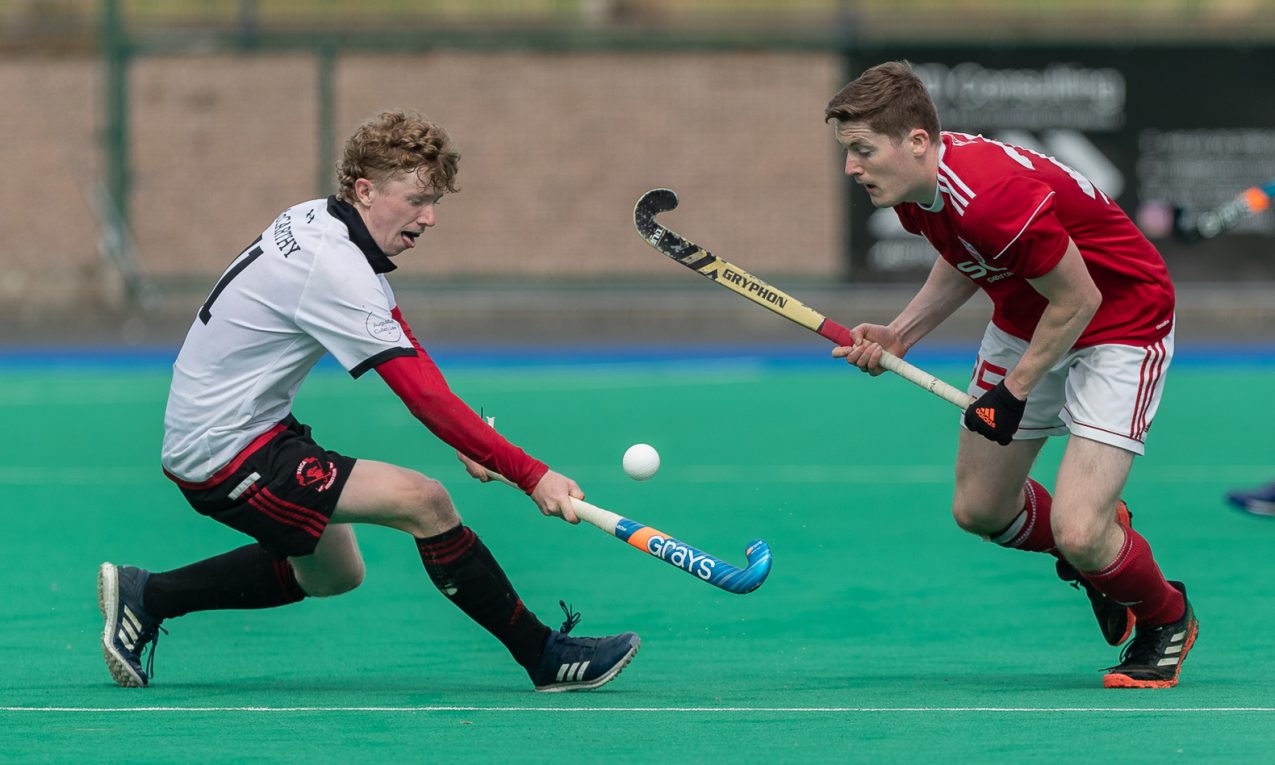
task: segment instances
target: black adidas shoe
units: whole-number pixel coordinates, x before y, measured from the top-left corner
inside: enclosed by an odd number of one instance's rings
[[[1116,646],[1124,644],[1133,632],[1136,619],[1131,609],[1113,600],[1100,591],[1089,582],[1067,561],[1059,559],[1056,564],[1057,575],[1062,580],[1071,584],[1073,588],[1079,589],[1083,588],[1089,600],[1104,639],[1109,645]],[[1131,512],[1123,501],[1119,501],[1116,508],[1117,523],[1126,528],[1131,528]]]
[[[1083,589],[1089,600],[1104,640],[1110,645],[1117,646],[1124,644],[1133,633],[1136,620],[1132,610],[1107,596],[1081,576],[1073,566],[1064,560],[1058,560],[1056,566],[1058,577],[1078,589]]]
[[[1120,664],[1107,669],[1102,685],[1107,688],[1168,688],[1177,685],[1182,663],[1193,646],[1198,633],[1198,622],[1186,597],[1185,586],[1180,582],[1168,583],[1182,593],[1186,604],[1184,614],[1178,621],[1164,625],[1139,625],[1135,636],[1122,652]]]
[[[537,692],[560,692],[598,688],[616,677],[638,651],[640,640],[636,633],[629,632],[602,638],[583,638],[569,637],[568,633],[580,620],[579,614],[571,611],[565,604],[560,602],[567,617],[560,630],[551,632],[547,640],[543,654],[537,666],[528,672]]]
[[[129,566],[119,567],[107,562],[100,566],[98,580],[98,593],[99,607],[104,619],[102,639],[103,653],[108,669],[118,685],[126,687],[146,687],[153,674],[154,648],[161,630],[160,621],[149,616],[142,608],[142,592],[150,573],[142,569]],[[150,649],[147,665],[144,670],[141,663],[143,650],[149,645]]]

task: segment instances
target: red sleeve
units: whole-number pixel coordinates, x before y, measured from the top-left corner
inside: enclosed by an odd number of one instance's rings
[[[397,305],[392,308],[391,313],[392,317],[397,321],[406,336],[419,355],[423,356],[428,360],[428,355],[422,346],[417,340]]]
[[[388,359],[377,366],[376,371],[408,408],[429,430],[446,443],[480,464],[499,473],[530,493],[548,469],[547,465],[531,457],[498,433],[452,392],[436,365],[416,340],[396,306],[392,313],[418,352],[415,357],[401,356]]]

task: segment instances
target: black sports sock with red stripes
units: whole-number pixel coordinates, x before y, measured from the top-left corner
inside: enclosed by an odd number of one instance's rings
[[[425,568],[434,585],[466,614],[502,642],[521,666],[531,668],[539,659],[550,630],[526,608],[497,562],[474,532],[463,524],[441,534],[416,541]]]
[[[172,618],[196,611],[238,609],[260,609],[280,606],[301,601],[305,596],[296,579],[291,564],[258,544],[252,544],[175,570],[151,574],[146,583],[143,594],[143,607],[150,616],[160,619]]]

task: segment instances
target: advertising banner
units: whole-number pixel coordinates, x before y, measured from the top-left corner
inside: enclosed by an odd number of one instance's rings
[[[883,60],[909,60],[936,100],[942,129],[978,134],[1046,154],[1080,172],[1120,204],[1163,254],[1176,281],[1275,280],[1275,211],[1252,217],[1219,239],[1186,245],[1172,236],[1173,209],[1178,205],[1207,210],[1275,177],[1275,65],[1275,47],[1179,46],[936,47],[899,45],[858,48],[850,57],[850,77]],[[911,281],[927,272],[936,255],[924,239],[904,232],[892,210],[875,210],[863,192],[848,181],[850,278],[855,281]]]

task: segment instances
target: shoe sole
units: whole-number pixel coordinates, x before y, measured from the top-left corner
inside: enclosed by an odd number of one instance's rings
[[[1198,621],[1192,621],[1177,665],[1171,678],[1164,680],[1139,680],[1123,674],[1115,673],[1107,674],[1103,680],[1103,688],[1170,688],[1177,685],[1181,669],[1198,635]]]
[[[1131,528],[1131,517],[1132,513],[1128,507],[1127,503],[1122,500],[1118,500],[1115,511],[1117,523],[1125,528]]]
[[[1235,508],[1251,515],[1262,517],[1275,517],[1275,503],[1258,500],[1235,500],[1233,498],[1230,502]]]
[[[98,600],[99,608],[104,620],[102,639],[103,655],[110,673],[117,684],[122,687],[144,687],[148,684],[145,679],[134,672],[127,661],[114,647],[114,631],[119,628],[118,611],[118,570],[113,564],[103,563],[100,567],[98,577]]]
[[[578,682],[555,684],[535,687],[535,691],[543,693],[568,692],[582,690],[589,690],[598,688],[614,679],[634,658],[640,647],[640,638],[636,637],[625,656],[606,672],[593,680],[588,682]]]

